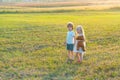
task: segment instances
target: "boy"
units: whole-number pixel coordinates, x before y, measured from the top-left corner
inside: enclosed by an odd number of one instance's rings
[[[75,37],[75,34],[73,30],[73,23],[71,22],[70,21],[67,25],[68,30],[66,40],[66,46],[68,51],[68,55],[67,64],[70,60],[70,62],[74,60],[74,52],[73,54],[74,43],[75,39],[74,41]]]

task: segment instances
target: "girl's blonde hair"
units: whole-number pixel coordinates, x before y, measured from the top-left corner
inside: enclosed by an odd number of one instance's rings
[[[76,29],[77,31],[78,29],[81,30],[82,33],[85,38],[85,35],[84,30],[82,26],[83,25],[78,25]]]

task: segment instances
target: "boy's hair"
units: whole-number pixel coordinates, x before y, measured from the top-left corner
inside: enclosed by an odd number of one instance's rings
[[[72,30],[74,25],[72,22],[68,22],[67,25],[67,29],[69,26],[72,27]]]

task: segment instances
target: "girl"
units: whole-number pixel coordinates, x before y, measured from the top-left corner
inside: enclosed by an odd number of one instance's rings
[[[76,29],[76,33],[77,33],[75,41],[74,51],[76,54],[78,58],[78,61],[79,63],[82,62],[84,53],[85,53],[85,49],[86,45],[85,40],[85,36],[83,28],[80,24]]]

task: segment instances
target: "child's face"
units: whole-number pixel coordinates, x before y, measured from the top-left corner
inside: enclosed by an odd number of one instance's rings
[[[77,33],[81,34],[82,33],[81,29],[77,29]]]
[[[68,30],[71,31],[73,30],[71,26],[68,26]]]

